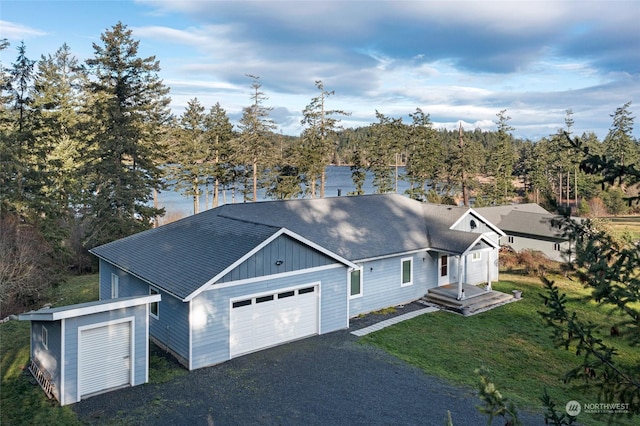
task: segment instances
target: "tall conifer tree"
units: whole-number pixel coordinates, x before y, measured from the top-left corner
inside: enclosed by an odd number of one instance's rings
[[[243,162],[251,168],[250,172],[252,180],[252,200],[257,202],[257,196],[259,176],[260,172],[259,165],[263,166],[269,163],[269,155],[272,151],[270,145],[271,140],[268,136],[276,127],[274,122],[268,117],[273,108],[264,106],[264,103],[268,98],[261,89],[262,85],[260,84],[258,76],[250,75],[246,75],[253,80],[251,86],[252,90],[251,99],[252,103],[250,106],[243,108],[243,114],[239,124],[240,131],[238,152]]]
[[[335,153],[336,143],[335,133],[338,129],[340,120],[336,116],[349,116],[348,112],[336,109],[331,110],[326,107],[326,99],[336,93],[325,89],[322,80],[316,80],[315,84],[320,93],[311,100],[310,104],[305,107],[301,124],[307,126],[302,136],[303,140],[303,156],[306,160],[304,166],[310,186],[310,193],[312,198],[316,196],[316,181],[320,178],[320,198],[325,197],[325,173],[326,167],[331,161],[331,155]]]
[[[92,218],[91,233],[88,237],[88,244],[92,246],[107,242],[149,228],[152,219],[161,212],[148,205],[154,189],[162,186],[159,164],[164,159],[160,147],[160,134],[169,117],[169,90],[158,76],[160,67],[154,56],[143,58],[138,56],[139,42],[132,39],[132,31],[120,22],[101,35],[102,44],[93,43],[95,57],[86,61],[91,77],[87,90],[92,99],[88,112],[93,122],[93,134],[86,151],[90,159],[87,173],[91,175],[91,184],[87,192],[92,196],[90,201]]]

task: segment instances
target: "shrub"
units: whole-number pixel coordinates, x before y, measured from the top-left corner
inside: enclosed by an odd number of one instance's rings
[[[499,260],[501,268],[509,271],[522,270],[527,274],[533,276],[538,276],[550,270],[554,269],[555,263],[541,252],[533,250],[524,250],[520,252],[516,252],[509,248],[503,248],[501,250]]]
[[[0,223],[0,283],[0,315],[5,316],[20,312],[26,308],[31,308],[41,300],[47,289],[60,280],[59,269],[53,255],[53,250],[36,227],[22,221],[19,216],[3,213]]]

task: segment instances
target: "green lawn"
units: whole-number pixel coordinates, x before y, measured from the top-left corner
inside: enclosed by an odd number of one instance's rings
[[[0,325],[0,374],[2,374],[0,388],[0,425],[81,425],[76,415],[69,407],[61,407],[54,401],[50,401],[26,369],[29,361],[29,333],[30,323],[26,321],[10,321]],[[50,291],[46,298],[55,307],[98,300],[98,274],[93,275],[74,276]],[[150,365],[149,378],[150,383],[163,383],[188,372],[179,365],[177,361],[152,344],[150,348]]]
[[[628,216],[606,217],[605,219],[609,221],[611,225],[612,231],[615,235],[621,236],[625,236],[629,238],[633,241],[640,241],[640,215],[633,216]]]
[[[30,346],[29,335],[30,323],[26,321],[11,321],[0,325],[0,371],[2,375],[0,393],[0,424],[13,425],[71,425],[80,424],[74,412],[68,407],[60,407],[55,401],[49,401],[26,368],[29,361],[29,350]],[[52,290],[46,298],[55,307],[90,301],[98,299],[98,275],[73,276]]]
[[[538,279],[503,273],[500,282],[494,285],[494,289],[509,293],[514,289],[523,289],[523,299],[471,317],[465,317],[443,311],[420,316],[364,337],[362,342],[376,345],[431,374],[444,378],[455,384],[460,384],[475,388],[478,382],[478,377],[473,370],[485,366],[490,372],[490,377],[502,394],[515,402],[522,410],[543,413],[544,409],[539,399],[545,387],[561,410],[568,401],[597,402],[596,392],[584,393],[578,387],[579,383],[565,385],[560,378],[578,361],[573,352],[554,348],[550,338],[550,330],[545,327],[537,311],[543,308],[540,296],[543,292],[542,285]],[[576,283],[564,279],[555,281],[572,299],[571,308],[584,314],[586,319],[597,321],[607,315],[603,310],[590,303],[581,300],[586,294],[586,290]],[[621,354],[620,360],[628,365],[636,365],[640,360],[639,351],[618,340],[614,342]],[[607,424],[603,418],[587,417],[582,413],[580,421],[590,424]],[[623,419],[621,424],[633,424],[629,419]]]

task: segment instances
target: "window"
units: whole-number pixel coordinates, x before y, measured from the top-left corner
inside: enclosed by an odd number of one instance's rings
[[[278,299],[281,299],[291,297],[295,295],[295,291],[286,291],[288,292],[279,293],[278,295]]]
[[[270,295],[266,296],[258,297],[256,299],[256,303],[262,303],[275,300],[274,299],[274,295]]]
[[[448,275],[448,256],[446,255],[442,255],[441,258],[440,270],[440,274],[443,278],[444,277]]]
[[[308,293],[312,293],[315,291],[315,287],[308,287],[306,288],[305,288],[298,290],[298,293],[299,295]]]
[[[475,220],[471,220],[470,223],[470,228],[471,230],[475,230],[477,227],[477,222],[476,224]]]
[[[412,258],[406,258],[401,260],[401,286],[405,286],[412,285]]]
[[[252,299],[247,299],[245,300],[233,302],[232,306],[233,308],[237,308],[245,306],[248,306],[252,304]]]
[[[150,315],[155,318],[159,318],[159,302],[152,302],[150,305]],[[151,295],[155,295],[160,293],[155,289],[151,287],[149,289],[149,294]]]
[[[477,261],[481,260],[481,252],[473,252],[471,257],[472,261]]]
[[[554,243],[554,250],[557,251],[561,251],[561,244],[559,243]]]
[[[119,276],[115,274],[111,274],[111,298],[118,298],[119,290]]]
[[[508,243],[514,243],[514,237],[512,236],[508,236]]]
[[[42,326],[42,343],[45,349],[48,349],[48,331],[46,327],[44,326]]]
[[[349,276],[350,284],[350,297],[357,297],[362,296],[362,274],[360,269],[356,269],[351,271]]]

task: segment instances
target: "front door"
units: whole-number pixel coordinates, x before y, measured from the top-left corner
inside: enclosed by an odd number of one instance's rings
[[[440,286],[444,285],[449,284],[449,274],[450,264],[449,266],[450,261],[449,256],[445,254],[441,254],[439,259],[438,266],[439,266],[438,271],[438,285]]]

